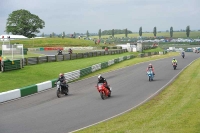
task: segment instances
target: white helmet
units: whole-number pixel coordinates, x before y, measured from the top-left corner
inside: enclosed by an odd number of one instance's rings
[[[101,79],[102,76],[100,75],[99,74],[98,79]]]

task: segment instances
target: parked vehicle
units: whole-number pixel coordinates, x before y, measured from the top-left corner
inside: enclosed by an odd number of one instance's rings
[[[111,97],[111,92],[107,89],[103,83],[98,83],[97,87],[96,85],[98,92],[99,92],[101,97],[103,100],[108,97]],[[111,86],[110,89],[111,91]]]
[[[57,89],[56,93],[58,98],[62,97],[60,96],[68,95],[69,89],[68,90],[69,87],[67,83],[64,83],[64,84],[59,81],[55,83]]]

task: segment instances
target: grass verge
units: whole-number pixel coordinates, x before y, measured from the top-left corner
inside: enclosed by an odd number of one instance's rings
[[[76,132],[79,133],[121,133],[199,133],[200,129],[200,113],[198,113],[200,109],[200,88],[199,90],[200,82],[200,58],[187,68],[179,75],[175,81],[158,95],[151,100],[144,104],[120,116],[99,124],[83,130]]]

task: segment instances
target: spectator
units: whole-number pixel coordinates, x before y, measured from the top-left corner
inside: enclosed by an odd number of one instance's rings
[[[68,53],[71,54],[72,54],[72,50],[73,49],[69,48]]]

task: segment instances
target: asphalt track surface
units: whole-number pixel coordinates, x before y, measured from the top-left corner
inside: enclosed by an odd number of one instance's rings
[[[173,70],[171,63],[172,58],[167,58],[154,61],[151,61],[155,68],[155,77],[153,82],[149,82],[145,71],[149,63],[147,62],[131,66],[121,69],[113,71],[108,73],[104,73],[103,76],[106,78],[113,89],[111,98],[103,100],[101,98],[95,87],[97,80],[97,76],[96,76],[79,81],[70,84],[70,93],[67,97],[57,98],[56,95],[56,89],[50,89],[44,92],[36,94],[8,102],[0,104],[0,133],[65,133],[73,131],[98,122],[121,113],[140,104],[146,100],[157,92],[179,73],[180,71],[194,60],[198,58],[200,54],[190,53],[186,53],[186,58],[182,60],[181,56],[177,56],[178,64],[177,70]]]

